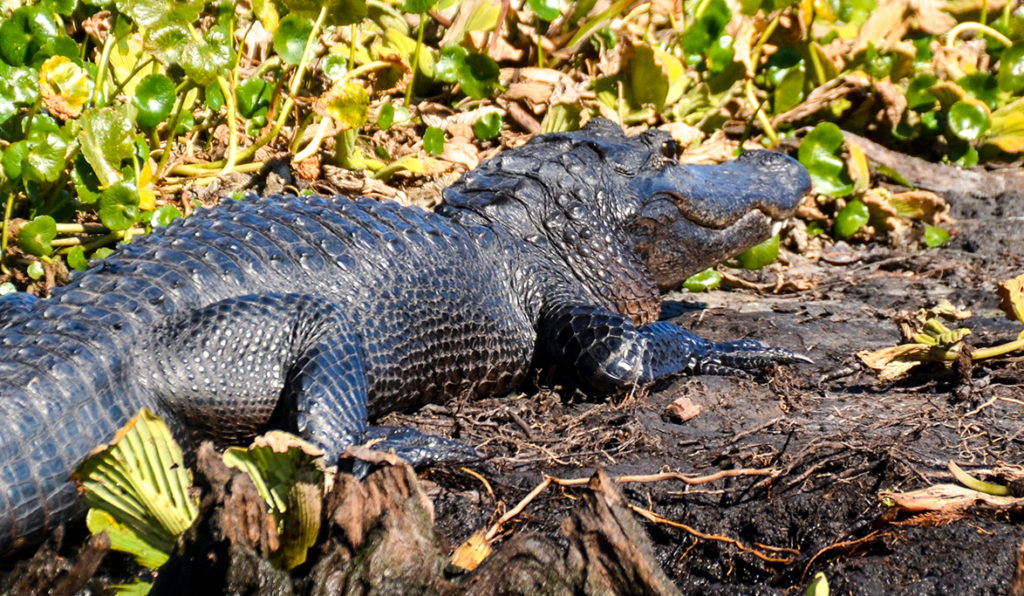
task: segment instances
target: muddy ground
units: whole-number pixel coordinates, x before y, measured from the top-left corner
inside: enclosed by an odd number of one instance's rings
[[[588,544],[599,552],[653,559],[681,592],[691,594],[797,594],[821,571],[837,594],[1006,594],[1017,571],[1016,552],[1024,541],[1020,510],[974,510],[955,518],[894,516],[879,498],[879,491],[906,491],[952,480],[946,464],[951,460],[976,473],[1003,463],[1024,464],[1024,357],[1002,358],[957,371],[930,365],[898,382],[882,383],[854,357],[857,351],[894,345],[901,340],[894,318],[945,299],[972,311],[970,344],[984,346],[1014,340],[1021,328],[997,311],[996,283],[1024,271],[1024,194],[987,200],[950,196],[956,221],[954,239],[942,249],[904,251],[873,243],[840,247],[814,263],[794,255],[782,275],[815,281],[810,290],[776,294],[743,289],[666,296],[665,315],[708,338],[724,340],[750,337],[810,355],[815,364],[781,367],[763,378],[685,377],[603,402],[585,398],[542,377],[524,394],[390,415],[382,423],[410,425],[479,446],[489,459],[468,466],[422,470],[418,480],[399,471],[380,480],[374,494],[398,494],[398,504],[368,507],[410,509],[410,518],[425,519],[416,484],[432,500],[437,533],[428,536],[392,521],[398,558],[424,558],[424,566],[403,572],[423,591],[491,593],[502,586],[504,569],[526,569],[530,565],[494,563],[473,577],[444,566],[450,548],[491,525],[548,476],[586,480],[600,467],[610,478],[674,471],[693,477],[740,469],[759,470],[700,485],[662,477],[620,484],[626,503],[599,505],[592,496],[604,493],[581,486],[550,486],[499,529],[495,546],[512,545],[503,555],[534,551],[533,573],[576,574],[550,591],[582,590],[588,539],[578,528],[626,517],[654,553],[630,549],[630,540],[609,547],[606,527]],[[156,577],[159,593],[216,593],[248,580],[244,593],[332,592],[331,569],[345,568],[352,593],[402,593],[401,583],[374,584],[383,574],[366,565],[358,581],[359,548],[316,546],[313,561],[288,575],[269,571],[255,556],[225,572],[226,555],[213,567],[216,540],[192,531],[189,547]],[[155,577],[133,566],[122,554],[103,557],[103,545],[92,550],[98,569],[76,550],[85,538],[81,526],[69,529],[64,544],[9,572],[0,585],[9,590],[81,587],[102,593],[113,583]],[[221,502],[245,503],[258,552],[260,515],[257,498],[226,489],[230,481],[206,480]],[[667,406],[682,397],[701,407],[698,415],[684,422],[665,414]],[[643,583],[626,572],[619,583],[642,593],[660,580]]]
[[[491,485],[493,497],[476,478],[459,471],[428,470],[440,530],[453,545],[494,520],[495,512],[514,505],[547,474],[565,478],[587,477],[597,465],[613,476],[675,470],[696,476],[734,468],[773,468],[780,471],[774,478],[742,477],[695,487],[672,481],[624,484],[630,502],[703,533],[786,550],[758,549],[786,562],[767,562],[734,546],[662,524],[643,522],[662,567],[685,594],[777,594],[802,589],[819,570],[838,594],[1006,594],[1016,570],[1015,552],[1024,542],[1021,512],[976,512],[954,521],[916,526],[890,522],[878,494],[881,490],[904,491],[952,481],[946,464],[951,459],[970,471],[1024,460],[1024,357],[977,364],[968,374],[929,366],[901,381],[883,384],[853,356],[857,351],[895,345],[901,339],[894,317],[947,299],[972,311],[970,344],[984,346],[1014,340],[1021,328],[998,311],[995,283],[1024,272],[1024,195],[982,201],[965,197],[950,197],[957,223],[952,243],[940,249],[912,252],[857,244],[842,254],[843,265],[809,264],[796,256],[787,274],[817,280],[811,291],[776,295],[742,290],[713,292],[694,301],[694,294],[669,295],[665,311],[692,331],[712,339],[754,338],[813,356],[815,364],[781,368],[766,378],[752,380],[705,376],[682,378],[608,404],[545,393],[463,405],[453,416],[447,408],[393,419],[429,427],[433,414],[437,432],[457,430],[462,439],[482,446],[494,459],[476,469]],[[575,490],[551,487],[505,530],[510,534],[534,531],[552,535],[580,496]],[[702,407],[699,415],[686,422],[672,421],[664,409],[681,396]]]

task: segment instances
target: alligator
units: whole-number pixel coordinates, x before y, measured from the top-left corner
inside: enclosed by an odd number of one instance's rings
[[[749,339],[714,343],[659,318],[662,291],[678,287],[687,277],[770,237],[774,223],[791,214],[811,183],[802,165],[782,154],[757,150],[720,165],[680,165],[676,143],[658,129],[630,137],[609,120],[595,119],[580,131],[539,135],[521,147],[499,153],[443,191],[443,202],[433,211],[365,198],[278,195],[225,201],[121,247],[41,300],[17,293],[0,304],[0,554],[39,542],[82,509],[69,475],[94,447],[107,442],[142,407],[158,413],[185,441],[207,436],[226,443],[246,439],[271,426],[296,432],[336,459],[349,446],[377,439],[375,449],[392,450],[414,464],[463,459],[478,455],[470,446],[407,428],[373,426],[368,422],[385,413],[464,396],[500,395],[514,390],[536,366],[570,370],[578,385],[595,396],[681,373],[744,374],[805,357]]]

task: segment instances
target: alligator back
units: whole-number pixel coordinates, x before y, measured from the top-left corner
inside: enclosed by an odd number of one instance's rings
[[[485,227],[459,224],[424,210],[364,199],[277,196],[225,202],[124,247],[27,309],[0,331],[0,467],[0,553],[36,541],[74,512],[76,498],[68,476],[92,448],[110,440],[119,428],[144,405],[163,415],[179,437],[192,435],[191,423],[204,418],[202,411],[191,412],[187,398],[173,409],[161,400],[168,380],[160,376],[167,369],[152,360],[168,351],[155,348],[172,338],[154,337],[152,332],[216,302],[244,296],[297,293],[315,296],[341,308],[356,325],[369,382],[368,408],[371,415],[467,393],[476,394],[509,390],[526,374],[534,345],[533,327],[509,292],[507,272],[512,244]],[[244,429],[266,426],[267,420],[245,421],[254,414],[240,403],[232,409],[233,425]],[[243,374],[246,364],[235,354],[218,354],[224,374]],[[237,436],[218,437],[218,428],[203,428],[205,435],[237,441]],[[182,334],[202,335],[205,330],[177,326]]]

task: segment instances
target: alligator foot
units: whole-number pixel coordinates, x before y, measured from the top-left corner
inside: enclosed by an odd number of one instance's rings
[[[692,369],[694,373],[703,374],[750,377],[752,372],[764,371],[776,364],[813,363],[812,359],[804,355],[782,348],[765,346],[756,340],[746,339],[737,341],[708,343],[708,352],[695,361]]]
[[[464,463],[482,459],[483,455],[476,449],[459,441],[422,433],[412,428],[399,426],[377,426],[368,428],[361,434],[360,443],[377,451],[392,452],[413,466],[442,463]],[[341,465],[351,468],[347,470],[361,479],[373,469],[374,464],[360,459],[344,459]]]

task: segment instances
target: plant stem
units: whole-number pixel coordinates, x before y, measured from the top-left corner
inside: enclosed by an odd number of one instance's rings
[[[116,22],[119,17],[114,12],[114,21],[110,30],[104,42],[97,70],[97,78],[91,95],[88,102],[89,105],[100,106],[104,105],[106,101],[102,88],[105,83],[104,78],[109,64],[110,54],[115,44],[116,40],[114,33],[116,29]]]
[[[422,47],[427,14],[419,14],[420,20],[417,35],[417,41],[413,55],[411,67],[411,75],[409,83],[407,87],[403,105],[407,108],[410,104],[417,71],[419,67],[420,55]]]
[[[976,31],[988,35],[1004,45],[1004,46],[1009,47],[1013,45],[1012,41],[1000,32],[986,25],[976,22],[965,22],[957,25],[947,32],[948,37],[945,46],[951,49],[955,40],[959,34],[965,31]]]
[[[5,263],[5,259],[8,243],[8,238],[10,223],[15,195],[15,193],[11,192],[7,196],[2,227],[0,231],[0,269],[4,274],[9,273]]]

